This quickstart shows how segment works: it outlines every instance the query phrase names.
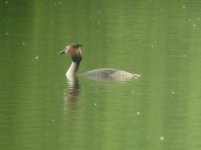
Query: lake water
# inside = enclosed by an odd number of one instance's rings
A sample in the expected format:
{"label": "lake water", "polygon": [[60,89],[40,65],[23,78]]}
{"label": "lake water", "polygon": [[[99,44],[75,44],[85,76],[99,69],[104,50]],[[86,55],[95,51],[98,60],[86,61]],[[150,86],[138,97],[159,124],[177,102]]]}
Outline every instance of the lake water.
{"label": "lake water", "polygon": [[[17,1],[11,0],[0,0],[0,117],[0,150],[7,150],[117,150],[131,150],[135,149],[142,150],[201,150],[201,144],[201,58],[201,1],[197,0],[188,1],[184,0],[142,0],[138,1],[128,0],[108,0],[95,1],[89,0],[81,1],[77,0],[71,1],[57,0],[33,1],[21,0]],[[118,83],[90,80],[78,75],[77,83],[69,83],[65,77],[65,73],[71,62],[70,57],[61,57],[56,54],[68,44],[74,42],[82,43],[83,59],[79,70],[79,74],[96,68],[109,67],[117,68],[142,75],[141,79]]]}

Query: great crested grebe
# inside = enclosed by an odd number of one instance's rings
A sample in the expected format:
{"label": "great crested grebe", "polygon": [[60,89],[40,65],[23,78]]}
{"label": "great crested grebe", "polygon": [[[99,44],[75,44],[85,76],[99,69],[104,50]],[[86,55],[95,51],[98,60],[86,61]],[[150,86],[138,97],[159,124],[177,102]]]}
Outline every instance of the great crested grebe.
{"label": "great crested grebe", "polygon": [[[84,76],[91,79],[104,80],[125,81],[123,80],[136,79],[140,77],[140,75],[139,74],[135,74],[131,73],[125,71],[112,68],[99,68],[101,69],[97,69],[85,72],[86,73],[83,73]],[[71,56],[72,62],[69,68],[66,73],[66,75],[69,80],[73,80],[75,77],[79,67],[80,63],[82,59],[82,55],[81,48],[79,48],[83,45],[79,44],[68,44],[65,49],[59,52],[58,54],[64,55],[67,54]]]}

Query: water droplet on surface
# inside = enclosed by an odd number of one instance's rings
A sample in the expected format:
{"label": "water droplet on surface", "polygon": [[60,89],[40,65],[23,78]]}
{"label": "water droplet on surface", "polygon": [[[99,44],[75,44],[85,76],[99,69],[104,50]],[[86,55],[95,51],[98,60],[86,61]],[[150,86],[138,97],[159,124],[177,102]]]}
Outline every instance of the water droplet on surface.
{"label": "water droplet on surface", "polygon": [[170,92],[173,94],[175,94],[175,91]]}
{"label": "water droplet on surface", "polygon": [[196,27],[198,25],[194,24],[193,23],[193,27]]}
{"label": "water droplet on surface", "polygon": [[160,139],[161,141],[165,140],[164,136],[161,136]]}
{"label": "water droplet on surface", "polygon": [[182,5],[182,8],[185,9],[187,7],[184,5]]}
{"label": "water droplet on surface", "polygon": [[136,115],[140,115],[140,112],[137,112]]}
{"label": "water droplet on surface", "polygon": [[25,44],[25,42],[22,42],[23,47]]}
{"label": "water droplet on surface", "polygon": [[8,35],[10,33],[6,32],[5,35]]}
{"label": "water droplet on surface", "polygon": [[94,106],[97,106],[96,102],[95,104],[94,102]]}
{"label": "water droplet on surface", "polygon": [[35,56],[35,59],[39,59],[39,57],[37,56]]}
{"label": "water droplet on surface", "polygon": [[9,4],[8,3],[8,1],[5,1],[5,5]]}

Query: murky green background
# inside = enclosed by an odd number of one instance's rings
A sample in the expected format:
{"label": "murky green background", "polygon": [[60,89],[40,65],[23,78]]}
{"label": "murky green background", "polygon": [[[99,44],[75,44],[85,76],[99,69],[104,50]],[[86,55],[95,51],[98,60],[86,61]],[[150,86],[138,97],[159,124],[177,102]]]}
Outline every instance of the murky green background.
{"label": "murky green background", "polygon": [[[35,1],[29,0],[0,0],[0,150],[7,150],[129,150],[158,150],[162,149],[169,150],[201,150],[201,144],[201,46],[201,0],[99,0],[73,0],[52,0]],[[70,63],[70,58],[57,56],[57,52],[63,49],[67,43],[78,42],[84,45],[83,50],[84,58],[80,67],[79,73],[101,67],[112,67],[142,74],[141,80],[119,83],[108,83],[89,80],[79,76],[79,81],[73,90],[66,80],[65,73]]]}

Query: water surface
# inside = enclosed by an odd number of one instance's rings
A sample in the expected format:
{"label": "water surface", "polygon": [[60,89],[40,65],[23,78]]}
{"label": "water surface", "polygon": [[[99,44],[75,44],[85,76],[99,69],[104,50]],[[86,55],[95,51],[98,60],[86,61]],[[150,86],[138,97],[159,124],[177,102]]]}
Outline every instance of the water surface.
{"label": "water surface", "polygon": [[[55,0],[45,1],[21,1],[1,0],[0,5],[0,108],[0,149],[25,150],[29,149],[46,150],[62,150],[66,149],[73,150],[120,150],[124,149],[129,150],[133,149],[154,150],[165,149],[170,150],[199,150],[201,146],[200,142],[201,136],[201,108],[200,95],[201,84],[201,59],[201,2],[197,0],[188,1],[184,0],[176,1],[160,0],[122,1],[105,0],[99,1],[59,1]],[[98,68],[105,67],[119,68],[130,72],[143,74],[140,80],[134,80],[120,83],[95,81],[86,79],[78,75],[78,81],[72,84],[67,81],[65,75],[66,70],[70,64],[70,58],[57,56],[57,52],[64,48],[66,43],[77,42],[83,44],[83,60],[80,67],[79,73]]]}

